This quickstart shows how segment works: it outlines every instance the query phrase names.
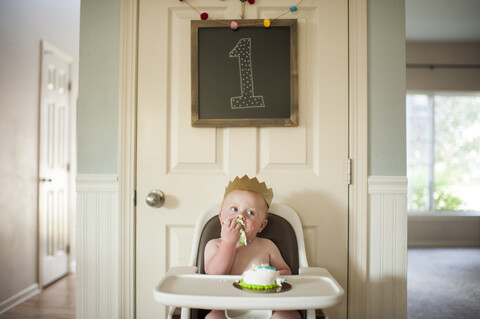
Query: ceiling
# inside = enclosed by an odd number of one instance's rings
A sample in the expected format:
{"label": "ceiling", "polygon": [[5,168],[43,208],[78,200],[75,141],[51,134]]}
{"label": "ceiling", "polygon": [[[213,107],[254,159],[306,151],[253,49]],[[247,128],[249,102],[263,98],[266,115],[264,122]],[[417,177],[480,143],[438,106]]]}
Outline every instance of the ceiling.
{"label": "ceiling", "polygon": [[448,42],[452,41],[475,42],[480,42],[480,0],[405,0],[406,12],[406,37],[407,41],[427,41]]}

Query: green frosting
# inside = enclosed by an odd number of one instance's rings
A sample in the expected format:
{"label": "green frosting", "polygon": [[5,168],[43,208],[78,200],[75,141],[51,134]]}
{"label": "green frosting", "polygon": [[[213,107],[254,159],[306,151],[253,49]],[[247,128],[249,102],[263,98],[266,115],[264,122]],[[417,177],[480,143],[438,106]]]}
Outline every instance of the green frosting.
{"label": "green frosting", "polygon": [[275,284],[263,286],[259,285],[248,284],[243,281],[243,279],[238,282],[238,284],[242,287],[247,289],[256,290],[267,290],[279,287],[279,285]]}

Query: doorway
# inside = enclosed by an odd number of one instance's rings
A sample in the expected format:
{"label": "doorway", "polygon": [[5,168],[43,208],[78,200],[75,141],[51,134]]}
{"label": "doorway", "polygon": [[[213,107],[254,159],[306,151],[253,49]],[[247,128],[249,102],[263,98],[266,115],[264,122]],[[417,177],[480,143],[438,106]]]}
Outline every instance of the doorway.
{"label": "doorway", "polygon": [[71,148],[70,139],[71,130],[70,126],[71,94],[71,73],[73,58],[46,41],[42,41],[41,52],[42,59],[41,68],[41,76],[39,150],[39,260],[40,286],[44,287],[64,276],[69,272],[70,248],[72,223],[71,204],[71,192],[70,152]]}
{"label": "doorway", "polygon": [[[474,289],[453,306],[438,289],[440,285],[449,290],[457,290],[455,283],[462,282],[466,276],[478,277],[477,267],[464,264],[466,258],[475,263],[475,252],[480,246],[480,204],[478,200],[479,176],[477,154],[480,150],[480,88],[479,84],[480,72],[478,54],[480,47],[479,43],[445,42],[441,43],[423,42],[407,43],[407,172],[409,181],[408,226],[408,318],[434,317],[438,318],[467,317],[476,311],[474,306],[470,306],[468,296],[475,294]],[[432,291],[426,291],[424,287],[432,287]],[[459,271],[450,274],[455,267]],[[470,278],[467,282],[476,282]]]}
{"label": "doorway", "polygon": [[[202,209],[220,201],[226,183],[237,175],[257,176],[276,191],[276,200],[291,205],[301,214],[305,229],[309,264],[326,267],[343,287],[347,287],[348,225],[348,185],[346,181],[348,150],[348,3],[344,1],[313,2],[304,10],[299,9],[295,16],[298,20],[299,84],[299,127],[195,128],[191,126],[191,90],[185,84],[190,78],[190,47],[190,21],[197,18],[197,12],[182,4],[141,0],[139,19],[137,174],[136,249],[136,304],[138,317],[165,316],[165,308],[150,298],[153,286],[170,267],[185,264],[188,259],[195,219]],[[263,15],[280,16],[287,8],[279,7],[277,1],[272,0],[253,5],[256,10],[247,11],[246,18],[260,19]],[[228,18],[238,12],[240,1],[205,1],[213,12],[223,18]],[[159,189],[166,194],[165,205],[157,209],[148,206],[143,199],[154,189]],[[347,306],[346,301],[330,311],[339,317],[346,317]],[[239,41],[232,32],[230,49]]]}

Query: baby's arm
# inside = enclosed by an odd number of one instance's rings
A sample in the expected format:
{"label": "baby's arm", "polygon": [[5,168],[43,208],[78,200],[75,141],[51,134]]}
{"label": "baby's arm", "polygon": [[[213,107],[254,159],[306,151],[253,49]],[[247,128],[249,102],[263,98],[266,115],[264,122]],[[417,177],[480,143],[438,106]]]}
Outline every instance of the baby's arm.
{"label": "baby's arm", "polygon": [[205,274],[211,274],[222,275],[229,274],[233,261],[235,254],[235,243],[231,244],[225,242],[220,239],[214,239],[209,241],[205,247],[205,253],[204,251],[205,261]]}
{"label": "baby's arm", "polygon": [[287,263],[284,260],[277,246],[276,246],[272,241],[270,246],[271,246],[269,250],[270,251],[269,255],[270,265],[276,268],[280,273],[280,275],[291,275],[291,270]]}
{"label": "baby's arm", "polygon": [[225,224],[222,224],[221,238],[210,240],[206,245],[204,254],[205,266],[205,270],[206,274],[214,274],[221,275],[230,274],[236,251],[236,246],[239,236],[241,225],[237,224],[233,221],[230,221]]}

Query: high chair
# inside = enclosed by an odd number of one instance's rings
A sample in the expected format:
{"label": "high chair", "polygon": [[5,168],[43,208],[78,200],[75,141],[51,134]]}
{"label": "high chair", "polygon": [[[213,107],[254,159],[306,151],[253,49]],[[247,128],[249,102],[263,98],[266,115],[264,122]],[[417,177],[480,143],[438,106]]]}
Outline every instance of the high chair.
{"label": "high chair", "polygon": [[[295,280],[307,280],[312,285],[318,282],[318,286],[309,289],[306,296],[298,296],[293,294],[279,293],[282,305],[290,304],[292,309],[307,309],[301,312],[303,318],[311,319],[316,318],[316,314],[323,318],[328,318],[325,310],[311,308],[312,304],[317,305],[321,304],[329,307],[342,303],[344,296],[344,291],[326,269],[315,267],[308,267],[302,225],[296,212],[288,206],[280,203],[272,203],[268,216],[268,223],[264,230],[256,236],[270,239],[277,245],[284,259],[292,271],[292,276],[283,276],[295,286]],[[157,302],[171,306],[169,313],[169,319],[176,313],[176,306],[191,304],[202,309],[181,308],[181,319],[202,318],[210,311],[205,309],[210,309],[214,300],[229,297],[224,295],[215,296],[215,292],[206,297],[202,292],[197,295],[188,293],[188,288],[181,292],[178,291],[183,283],[192,282],[196,280],[210,280],[211,284],[240,278],[240,276],[224,276],[204,275],[204,247],[209,240],[220,237],[221,226],[218,216],[221,206],[217,204],[203,211],[198,218],[195,227],[191,254],[188,267],[172,267],[155,289],[154,296]],[[246,302],[265,305],[272,300],[270,294],[246,292],[249,296],[244,296]],[[229,303],[222,305],[228,308],[236,307]],[[242,305],[243,309],[249,309],[246,303]],[[212,285],[204,288],[211,289]],[[303,287],[307,281],[303,281]],[[227,290],[231,287],[227,284]],[[271,299],[261,299],[262,297]],[[232,285],[231,289],[235,290]]]}

